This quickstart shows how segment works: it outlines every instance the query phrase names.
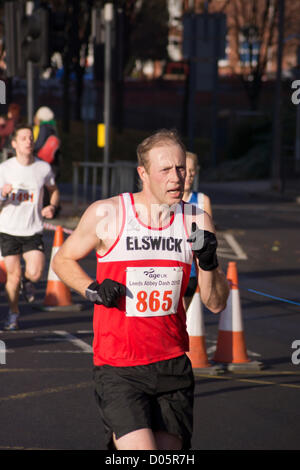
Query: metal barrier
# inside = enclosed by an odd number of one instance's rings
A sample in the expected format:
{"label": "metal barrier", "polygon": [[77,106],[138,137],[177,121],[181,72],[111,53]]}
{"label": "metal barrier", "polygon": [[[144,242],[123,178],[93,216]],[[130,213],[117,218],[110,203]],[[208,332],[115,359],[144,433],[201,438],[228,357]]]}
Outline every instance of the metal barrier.
{"label": "metal barrier", "polygon": [[[97,181],[101,181],[103,169],[104,169],[105,163],[89,162],[73,162],[73,205],[76,209],[81,201],[84,205],[89,200],[94,201],[99,198],[98,194],[101,190],[101,185],[97,186]],[[137,182],[137,174],[136,169],[137,165],[135,162],[119,160],[108,164],[109,182],[109,197],[124,192],[132,192],[136,190]],[[82,190],[80,199],[79,201],[80,181],[80,169],[83,168],[82,177]]]}
{"label": "metal barrier", "polygon": [[3,147],[0,153],[0,163],[5,161],[12,156],[15,155],[14,150],[9,148]]}

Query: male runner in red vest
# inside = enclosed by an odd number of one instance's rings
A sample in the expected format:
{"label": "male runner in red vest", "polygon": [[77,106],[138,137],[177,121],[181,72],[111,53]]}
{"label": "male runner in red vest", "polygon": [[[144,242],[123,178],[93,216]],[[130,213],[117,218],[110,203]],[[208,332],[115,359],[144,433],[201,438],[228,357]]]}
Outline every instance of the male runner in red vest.
{"label": "male runner in red vest", "polygon": [[[138,172],[142,185],[142,191],[133,194],[127,193],[94,203],[87,209],[76,229],[60,249],[54,259],[53,268],[63,281],[95,304],[94,315],[94,375],[97,397],[104,424],[108,447],[112,441],[119,450],[190,449],[192,432],[194,379],[190,362],[185,353],[189,343],[182,299],[188,283],[193,253],[199,266],[199,283],[202,301],[213,313],[218,313],[225,308],[228,292],[227,280],[218,264],[216,253],[217,243],[211,218],[199,208],[191,209],[192,205],[182,203],[185,175],[185,148],[175,131],[161,130],[143,141],[138,147]],[[95,282],[83,271],[77,261],[96,249],[97,263],[97,276]]]}

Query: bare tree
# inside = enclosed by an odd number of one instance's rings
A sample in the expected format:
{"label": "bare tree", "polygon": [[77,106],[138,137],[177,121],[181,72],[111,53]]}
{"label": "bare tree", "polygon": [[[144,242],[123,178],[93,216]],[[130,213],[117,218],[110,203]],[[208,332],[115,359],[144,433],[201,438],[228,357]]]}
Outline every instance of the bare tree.
{"label": "bare tree", "polygon": [[262,79],[266,72],[268,61],[272,53],[276,38],[276,33],[278,2],[277,0],[231,0],[227,2],[226,11],[228,14],[228,31],[234,66],[233,65],[234,72],[239,74],[250,102],[250,106],[253,110],[257,109],[260,94],[262,85]]}
{"label": "bare tree", "polygon": [[[264,77],[271,72],[275,73],[276,65],[278,28],[278,0],[225,0],[223,1],[211,1],[210,11],[222,11],[227,14],[229,53],[229,63],[233,74],[240,76],[249,100],[251,109],[255,110],[258,106]],[[285,34],[283,59],[288,67],[292,68],[295,64],[290,58],[294,55],[290,52],[295,51],[300,42],[300,14],[299,3],[293,0],[286,0],[284,28]]]}

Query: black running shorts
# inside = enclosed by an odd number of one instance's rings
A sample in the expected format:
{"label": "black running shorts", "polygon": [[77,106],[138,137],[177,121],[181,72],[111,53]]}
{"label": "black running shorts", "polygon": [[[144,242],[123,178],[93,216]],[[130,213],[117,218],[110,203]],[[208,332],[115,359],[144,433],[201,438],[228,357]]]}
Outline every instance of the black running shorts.
{"label": "black running shorts", "polygon": [[44,245],[43,241],[42,234],[39,233],[32,236],[17,236],[11,235],[4,233],[0,233],[0,239],[1,253],[3,257],[13,255],[18,255],[29,251],[36,250],[44,252]]}
{"label": "black running shorts", "polygon": [[182,449],[190,449],[191,441],[193,421],[194,378],[190,360],[184,355],[176,358],[140,366],[126,367],[114,367],[107,365],[99,366],[94,368],[95,393],[104,425],[107,449],[112,449],[112,433],[114,433],[117,439],[133,431],[144,428],[149,428],[153,431],[164,431],[182,438]]}

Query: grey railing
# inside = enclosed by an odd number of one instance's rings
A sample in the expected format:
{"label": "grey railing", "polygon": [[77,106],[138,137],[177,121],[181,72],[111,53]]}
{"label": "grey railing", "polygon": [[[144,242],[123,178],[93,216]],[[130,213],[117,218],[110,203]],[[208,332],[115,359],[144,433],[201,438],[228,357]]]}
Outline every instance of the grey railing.
{"label": "grey railing", "polygon": [[0,162],[3,162],[13,155],[15,154],[14,150],[9,148],[7,148],[3,147],[0,153]]}
{"label": "grey railing", "polygon": [[[102,197],[102,188],[97,183],[102,181],[102,176],[105,164],[96,162],[73,162],[73,205],[76,209],[80,203],[86,204],[89,201],[93,201]],[[137,174],[136,169],[137,165],[135,162],[119,160],[108,164],[109,194],[105,196],[108,197],[124,192],[133,192],[136,188]]]}

